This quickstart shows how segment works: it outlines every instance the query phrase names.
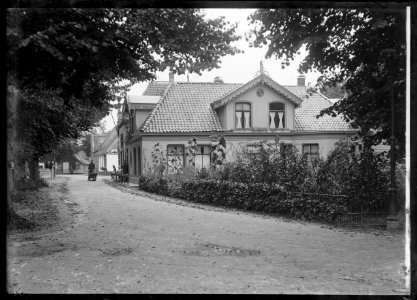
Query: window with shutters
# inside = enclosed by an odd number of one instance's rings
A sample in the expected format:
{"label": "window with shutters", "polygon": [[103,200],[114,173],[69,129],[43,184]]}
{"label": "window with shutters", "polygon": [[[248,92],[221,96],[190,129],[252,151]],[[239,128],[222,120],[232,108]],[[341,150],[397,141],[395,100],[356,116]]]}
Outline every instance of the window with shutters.
{"label": "window with shutters", "polygon": [[286,128],[285,121],[285,104],[278,102],[274,102],[269,104],[269,128],[274,129],[284,129]]}
{"label": "window with shutters", "polygon": [[246,103],[240,102],[235,104],[235,128],[242,129],[250,128],[251,126],[251,103]]}

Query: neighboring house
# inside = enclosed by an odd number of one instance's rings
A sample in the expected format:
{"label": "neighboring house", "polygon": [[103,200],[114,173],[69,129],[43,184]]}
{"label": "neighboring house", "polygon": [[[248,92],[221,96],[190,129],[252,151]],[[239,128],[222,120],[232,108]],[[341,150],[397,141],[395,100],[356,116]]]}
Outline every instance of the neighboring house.
{"label": "neighboring house", "polygon": [[92,147],[93,151],[91,152],[94,152],[101,148],[101,146],[105,140],[107,136],[107,133],[102,134],[98,134],[97,133],[93,134],[93,143]]}
{"label": "neighboring house", "polygon": [[60,159],[58,162],[56,173],[59,174],[88,174],[88,166],[89,162],[76,154],[65,154],[60,157]]}
{"label": "neighboring house", "polygon": [[141,124],[143,123],[156,106],[160,99],[162,94],[167,86],[163,83],[162,85],[156,84],[151,87],[153,88],[148,87],[146,91],[141,96],[133,95],[128,95],[118,116],[118,124],[116,127],[118,134],[118,150],[119,166],[121,167],[126,161],[130,156],[129,167],[132,176],[141,174],[142,163],[141,162],[141,154],[135,147],[131,147],[131,151],[129,156],[128,142]]}
{"label": "neighboring house", "polygon": [[117,147],[118,139],[116,126],[107,134],[102,142],[99,147],[96,147],[96,149],[93,153],[93,161],[95,165],[97,171],[102,173],[109,172],[113,171],[113,165],[118,169],[118,152]]}
{"label": "neighboring house", "polygon": [[223,135],[226,140],[226,160],[232,160],[234,151],[242,147],[257,147],[256,143],[263,140],[273,141],[278,134],[281,141],[294,144],[302,154],[325,157],[340,139],[356,133],[341,117],[324,116],[319,118],[315,118],[321,110],[331,105],[330,101],[315,89],[305,86],[305,77],[301,75],[296,86],[282,86],[265,74],[261,65],[259,75],[249,82],[242,84],[234,83],[174,82],[172,73],[169,82],[154,82],[149,84],[142,96],[129,96],[125,99],[121,119],[117,125],[119,140],[119,158],[121,163],[128,162],[130,175],[135,176],[141,175],[152,162],[151,152],[154,145],[159,142],[166,154],[175,151],[181,156],[183,165],[187,164],[185,157],[189,139],[196,137],[199,151],[196,157],[197,166],[210,166],[210,145],[217,135]]}

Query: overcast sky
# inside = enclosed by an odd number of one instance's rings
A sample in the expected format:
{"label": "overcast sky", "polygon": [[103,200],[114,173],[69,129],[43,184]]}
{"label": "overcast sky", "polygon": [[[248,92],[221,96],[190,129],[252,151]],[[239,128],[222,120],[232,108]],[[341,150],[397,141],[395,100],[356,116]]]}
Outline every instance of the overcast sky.
{"label": "overcast sky", "polygon": [[[234,44],[238,48],[244,51],[244,53],[224,56],[221,60],[220,68],[209,71],[202,72],[201,76],[194,74],[189,75],[190,82],[213,82],[214,77],[220,76],[225,83],[245,83],[253,79],[259,70],[261,60],[263,61],[264,69],[269,76],[278,83],[282,85],[296,85],[298,73],[297,70],[300,62],[306,56],[306,52],[302,48],[301,54],[284,69],[281,66],[281,61],[275,58],[265,59],[267,47],[259,48],[250,48],[244,37],[245,33],[249,33],[249,22],[246,18],[256,9],[239,9],[232,8],[228,9],[205,9],[208,18],[213,18],[221,16],[225,16],[227,21],[238,24],[236,33],[243,38]],[[149,83],[145,82],[133,86],[128,94],[142,94]],[[306,74],[306,83],[310,82],[312,86],[316,84],[319,74],[310,72]],[[169,81],[168,70],[166,72],[157,72],[157,80],[162,81]],[[115,125],[110,115],[105,118],[107,127],[109,130]],[[175,81],[187,81],[187,75],[175,75]],[[116,117],[118,112],[114,111],[113,114],[114,121],[117,122]]]}

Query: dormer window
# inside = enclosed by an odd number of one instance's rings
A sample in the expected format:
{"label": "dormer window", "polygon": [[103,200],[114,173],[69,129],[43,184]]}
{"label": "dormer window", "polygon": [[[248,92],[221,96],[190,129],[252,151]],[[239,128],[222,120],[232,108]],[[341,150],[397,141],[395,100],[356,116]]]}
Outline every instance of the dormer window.
{"label": "dormer window", "polygon": [[236,103],[235,106],[235,128],[242,129],[250,128],[251,126],[251,104],[249,103]]}
{"label": "dormer window", "polygon": [[285,127],[285,105],[279,102],[269,103],[269,127],[272,129],[284,129]]}

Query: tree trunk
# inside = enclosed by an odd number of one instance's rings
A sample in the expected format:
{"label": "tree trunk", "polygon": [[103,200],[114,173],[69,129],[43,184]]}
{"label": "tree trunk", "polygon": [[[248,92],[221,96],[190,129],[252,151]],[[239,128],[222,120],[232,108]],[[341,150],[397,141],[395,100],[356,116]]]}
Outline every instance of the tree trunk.
{"label": "tree trunk", "polygon": [[14,149],[16,134],[16,110],[18,98],[18,93],[14,86],[8,86],[7,94],[6,98],[7,118],[7,185],[6,189],[7,193],[7,215],[8,219],[14,215],[12,200],[12,194],[14,191],[14,183],[15,177],[16,165],[13,153],[14,153],[13,148]]}
{"label": "tree trunk", "polygon": [[25,162],[23,161],[21,161],[16,158],[14,158],[15,166],[15,179],[20,179],[26,176],[26,169]]}
{"label": "tree trunk", "polygon": [[34,180],[38,180],[40,179],[39,164],[37,160],[34,160],[29,163],[29,165],[30,179]]}

